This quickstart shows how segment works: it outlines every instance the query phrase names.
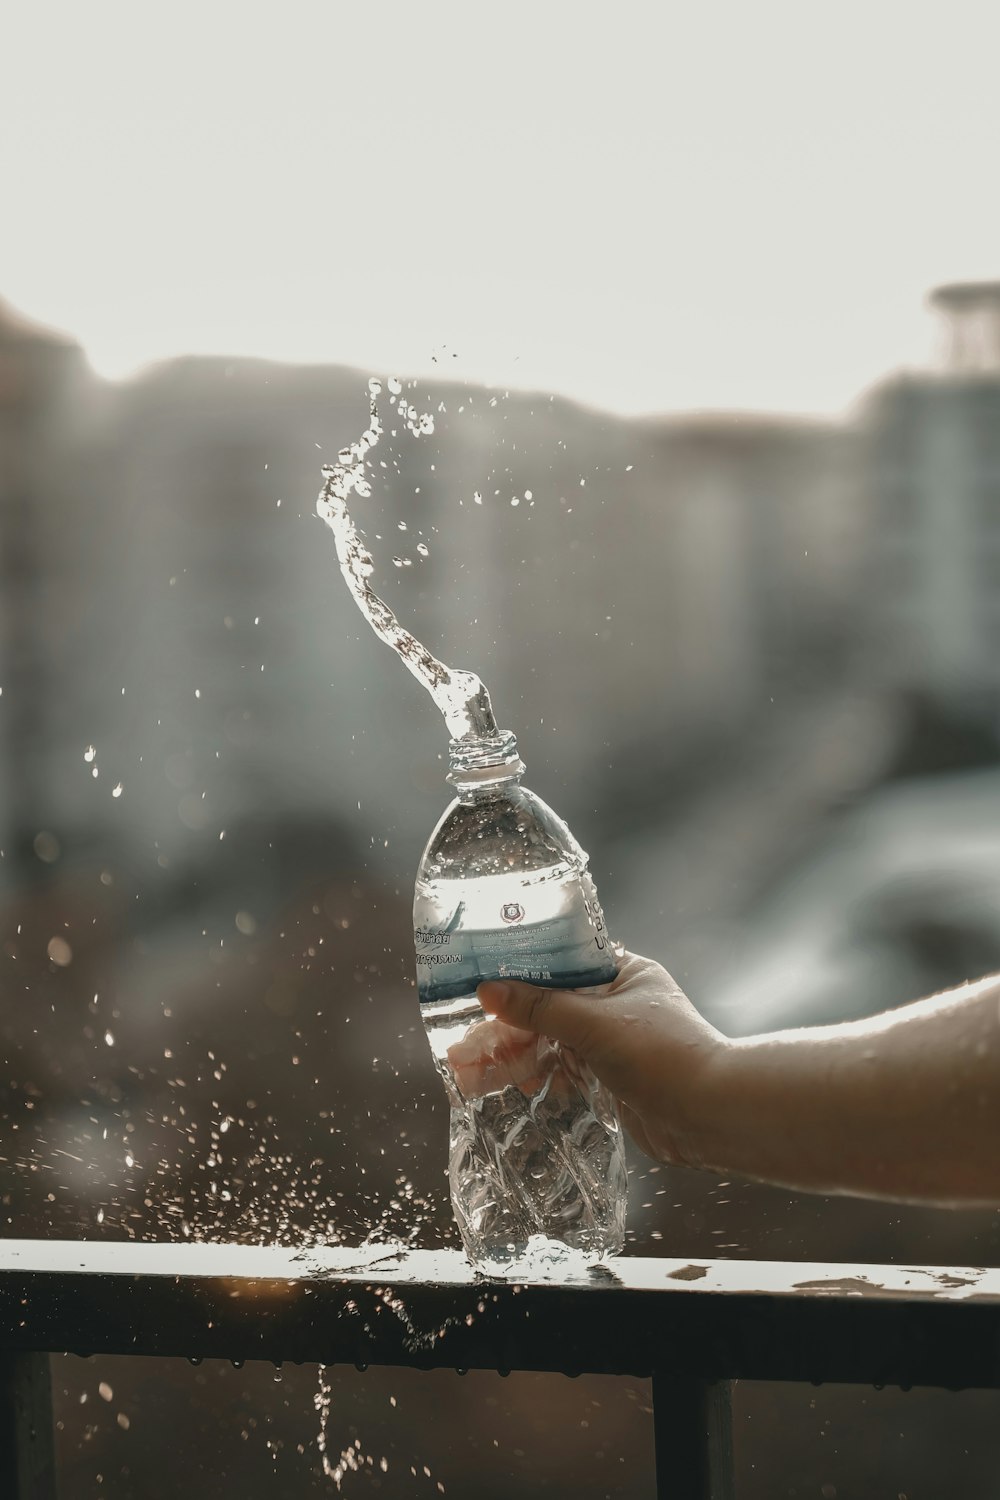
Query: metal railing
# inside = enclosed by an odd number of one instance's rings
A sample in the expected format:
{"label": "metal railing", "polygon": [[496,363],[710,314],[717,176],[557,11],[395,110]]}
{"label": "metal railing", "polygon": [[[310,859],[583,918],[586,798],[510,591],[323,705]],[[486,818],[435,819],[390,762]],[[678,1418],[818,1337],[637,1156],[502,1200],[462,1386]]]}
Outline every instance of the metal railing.
{"label": "metal railing", "polygon": [[652,1380],[657,1496],[675,1500],[734,1500],[729,1391],[734,1379],[1000,1389],[1000,1270],[732,1261],[613,1260],[578,1279],[517,1284],[482,1279],[456,1251],[331,1250],[217,1245],[0,1240],[0,1494],[7,1500],[56,1500],[48,1358],[49,1353],[141,1355],[468,1369],[631,1375]]}

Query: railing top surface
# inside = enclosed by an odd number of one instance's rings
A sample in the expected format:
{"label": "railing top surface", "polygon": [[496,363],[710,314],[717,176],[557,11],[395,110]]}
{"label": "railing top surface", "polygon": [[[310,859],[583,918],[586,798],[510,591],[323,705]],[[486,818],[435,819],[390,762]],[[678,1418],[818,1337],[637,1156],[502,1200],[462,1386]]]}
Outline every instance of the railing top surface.
{"label": "railing top surface", "polygon": [[[240,1281],[321,1282],[399,1287],[479,1288],[496,1284],[476,1273],[462,1253],[454,1249],[426,1250],[390,1244],[297,1247],[189,1242],[130,1242],[0,1239],[0,1278],[5,1274],[194,1279],[217,1278]],[[555,1287],[584,1295],[596,1289],[670,1293],[695,1292],[737,1296],[897,1300],[1000,1303],[1000,1268],[986,1268],[785,1261],[703,1260],[615,1257],[597,1267],[557,1267],[530,1282],[506,1283],[535,1287]]]}
{"label": "railing top surface", "polygon": [[518,1283],[479,1278],[459,1251],[414,1250],[388,1245],[292,1248],[225,1244],[0,1240],[0,1347],[79,1353],[129,1353],[285,1361],[539,1370],[731,1379],[817,1380],[1000,1388],[1000,1268],[939,1267],[623,1258],[574,1274],[562,1266],[547,1280]]}

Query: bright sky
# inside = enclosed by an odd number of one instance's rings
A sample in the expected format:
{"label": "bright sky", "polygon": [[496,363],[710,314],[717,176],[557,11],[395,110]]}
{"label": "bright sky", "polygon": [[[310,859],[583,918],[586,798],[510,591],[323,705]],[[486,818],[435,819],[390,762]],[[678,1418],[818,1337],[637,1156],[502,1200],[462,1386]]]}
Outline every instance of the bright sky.
{"label": "bright sky", "polygon": [[708,406],[835,412],[885,370],[921,360],[931,342],[922,299],[935,282],[1000,275],[1000,195],[998,191],[1000,7],[995,0],[505,0],[282,0],[282,4],[23,0],[7,12],[0,110],[0,298],[80,339],[100,372],[122,376],[151,359],[186,351],[245,353],[416,374],[434,371],[558,391],[623,412]]}

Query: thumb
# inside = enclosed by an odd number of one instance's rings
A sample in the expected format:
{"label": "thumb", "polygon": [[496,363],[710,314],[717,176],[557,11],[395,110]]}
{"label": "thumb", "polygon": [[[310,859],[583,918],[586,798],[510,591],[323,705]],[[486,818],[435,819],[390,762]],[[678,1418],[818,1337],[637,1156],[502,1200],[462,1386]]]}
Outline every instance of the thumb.
{"label": "thumb", "polygon": [[490,981],[479,984],[477,994],[483,1009],[513,1027],[543,1035],[570,1046],[582,1056],[586,1056],[595,1039],[595,1021],[598,1014],[593,995],[565,990],[539,988],[519,981]]}

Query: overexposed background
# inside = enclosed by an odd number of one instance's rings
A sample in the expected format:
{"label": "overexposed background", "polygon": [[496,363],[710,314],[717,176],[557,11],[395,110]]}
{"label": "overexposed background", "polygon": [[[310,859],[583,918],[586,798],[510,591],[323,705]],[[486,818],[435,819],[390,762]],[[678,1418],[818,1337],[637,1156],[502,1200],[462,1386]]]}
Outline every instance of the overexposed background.
{"label": "overexposed background", "polygon": [[994,275],[1000,213],[990,188],[1000,113],[992,70],[1000,19],[982,0],[913,8],[901,0],[804,6],[785,0],[742,5],[509,3],[494,13],[459,3],[377,5],[301,0],[252,12],[228,0],[158,9],[112,1],[88,10],[66,4],[18,7],[0,111],[5,190],[4,293],[43,320],[74,332],[101,373],[117,376],[179,350],[344,362],[429,376],[441,347],[460,354],[463,375],[497,384],[552,390],[620,412],[700,408],[838,412],[885,369],[922,357],[921,298],[934,283]]}

